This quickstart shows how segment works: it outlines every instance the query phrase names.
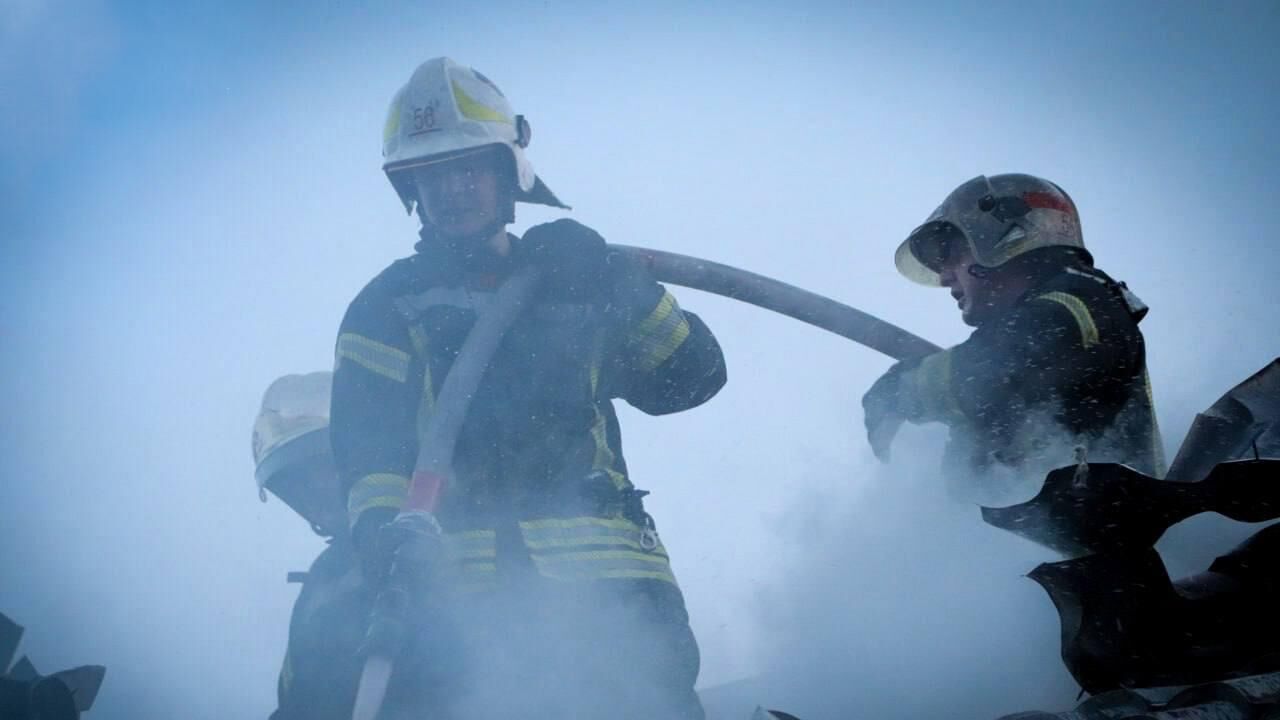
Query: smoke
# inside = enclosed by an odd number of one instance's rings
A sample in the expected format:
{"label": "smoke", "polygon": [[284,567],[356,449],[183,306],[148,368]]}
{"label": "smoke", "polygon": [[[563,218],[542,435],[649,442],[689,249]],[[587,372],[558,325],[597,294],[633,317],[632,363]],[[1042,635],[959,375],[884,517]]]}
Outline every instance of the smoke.
{"label": "smoke", "polygon": [[938,467],[942,433],[934,428],[913,428],[899,438],[891,465],[863,464],[845,467],[854,490],[813,496],[784,515],[793,563],[760,604],[765,662],[762,678],[707,691],[708,705],[723,717],[744,717],[754,703],[779,708],[805,718],[942,716],[979,719],[1027,709],[1066,709],[1078,690],[1058,659],[1058,629],[1055,611],[1040,588],[1023,576],[1038,563],[1056,559],[1053,553],[982,523],[977,505],[951,499],[943,486]]}
{"label": "smoke", "polygon": [[[5,128],[0,141],[4,226],[16,226],[0,276],[5,293],[0,482],[0,609],[28,627],[24,648],[42,670],[101,661],[109,671],[92,718],[264,716],[270,709],[295,591],[283,573],[308,566],[322,545],[280,502],[257,503],[247,436],[263,390],[276,376],[328,367],[340,314],[361,286],[413,244],[414,230],[379,171],[378,141],[387,101],[419,61],[446,53],[489,74],[535,126],[529,157],[549,185],[608,240],[699,255],[767,274],[855,305],[945,346],[965,337],[948,297],[912,286],[892,271],[892,248],[954,185],[981,172],[1028,171],[1059,181],[1076,199],[1097,265],[1135,290],[1153,309],[1144,323],[1157,406],[1169,446],[1201,408],[1276,355],[1279,252],[1270,205],[1280,185],[1277,14],[1272,2],[1203,9],[1162,3],[865,7],[739,3],[731,7],[417,4],[265,13],[256,6],[94,6],[20,2],[3,36]],[[701,646],[705,688],[770,671],[758,702],[820,717],[835,707],[929,706],[931,691],[975,712],[1068,707],[1073,692],[1056,659],[1056,618],[1046,596],[1021,574],[1047,558],[1038,550],[979,523],[976,507],[950,504],[937,476],[938,440],[925,432],[904,434],[893,466],[875,465],[861,436],[858,397],[889,362],[849,343],[745,306],[676,289],[681,304],[704,318],[727,350],[730,385],[703,409],[658,419],[620,408],[628,465],[663,533]],[[1190,527],[1186,570],[1203,569],[1242,529]],[[516,231],[555,215],[522,207]]]}

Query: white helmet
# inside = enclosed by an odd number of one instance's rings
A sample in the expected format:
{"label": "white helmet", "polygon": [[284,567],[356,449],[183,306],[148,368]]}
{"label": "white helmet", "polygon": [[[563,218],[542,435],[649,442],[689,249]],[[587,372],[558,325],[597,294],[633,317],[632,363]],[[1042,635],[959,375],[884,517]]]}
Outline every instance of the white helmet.
{"label": "white helmet", "polygon": [[1078,212],[1072,199],[1057,185],[1047,180],[1026,174],[1002,174],[989,177],[980,176],[964,183],[954,190],[933,213],[900,244],[895,255],[895,263],[901,274],[914,281],[931,286],[939,286],[940,241],[949,234],[959,233],[966,240],[976,264],[987,267],[997,267],[1016,257],[1037,249],[1052,247],[1074,248],[1086,254]]}
{"label": "white helmet", "polygon": [[265,501],[268,489],[316,527],[326,528],[331,535],[340,524],[334,519],[345,517],[345,509],[341,506],[328,431],[332,373],[325,371],[299,375],[286,375],[273,382],[266,391],[252,432],[252,446],[259,497]]}
{"label": "white helmet", "polygon": [[507,148],[513,160],[516,178],[514,200],[567,208],[535,174],[523,151],[531,138],[531,128],[523,115],[515,115],[503,94],[489,79],[474,69],[459,65],[446,56],[426,61],[417,68],[406,85],[397,92],[390,105],[383,135],[383,169],[408,211],[412,212],[418,197],[415,184],[407,170],[451,158],[468,151],[496,145]]}

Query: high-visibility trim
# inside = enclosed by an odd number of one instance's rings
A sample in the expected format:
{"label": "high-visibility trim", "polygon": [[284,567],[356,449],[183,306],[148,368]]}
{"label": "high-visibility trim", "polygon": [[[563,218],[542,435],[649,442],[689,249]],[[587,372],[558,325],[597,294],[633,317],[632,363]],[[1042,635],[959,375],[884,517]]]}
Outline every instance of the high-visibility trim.
{"label": "high-visibility trim", "polygon": [[640,528],[634,523],[626,519],[606,518],[590,516],[567,518],[548,518],[522,521],[518,524],[527,537],[541,535],[561,535],[579,533],[582,528],[602,528],[614,532],[626,532],[630,531],[639,532]]}
{"label": "high-visibility trim", "polygon": [[[527,521],[520,523],[526,546],[531,550],[547,550],[600,545],[620,545],[643,550],[641,542],[642,528],[628,520],[591,517]],[[665,549],[660,545],[651,552],[665,557]]]}
{"label": "high-visibility trim", "polygon": [[903,378],[908,402],[914,401],[920,420],[932,421],[955,422],[963,420],[964,416],[958,404],[952,386],[952,350],[944,350],[924,357],[915,369],[906,372]]}
{"label": "high-visibility trim", "polygon": [[498,582],[496,558],[497,554],[496,533],[492,528],[446,533],[446,541],[455,562],[456,581],[453,586],[454,590],[461,593],[476,593],[496,589]]}
{"label": "high-visibility trim", "polygon": [[660,544],[651,551],[646,551],[641,543],[643,529],[635,523],[625,519],[590,517],[525,520],[518,523],[535,567],[542,576],[564,580],[590,580],[610,578],[641,578],[661,580],[677,584],[665,550]]}
{"label": "high-visibility trim", "polygon": [[1099,343],[1099,335],[1097,327],[1085,303],[1076,297],[1059,291],[1054,291],[1040,295],[1036,299],[1049,301],[1058,303],[1067,309],[1076,321],[1081,334],[1082,346],[1087,348]]}
{"label": "high-visibility trim", "polygon": [[623,550],[615,551],[610,550],[577,552],[553,555],[531,555],[535,567],[541,575],[554,579],[583,581],[610,578],[645,578],[676,582],[667,558],[663,556]]}
{"label": "high-visibility trim", "polygon": [[[637,539],[613,535],[586,535],[578,538],[553,538],[542,540],[527,540],[526,545],[532,550],[552,550],[576,547],[583,545],[618,546],[631,548],[637,550],[648,552]],[[653,553],[658,554],[657,549]]]}
{"label": "high-visibility trim", "polygon": [[654,370],[673,355],[690,333],[690,326],[674,297],[670,292],[664,290],[664,294],[655,308],[628,336],[628,342],[637,353],[640,370],[647,372]]}
{"label": "high-visibility trim", "polygon": [[608,442],[606,417],[600,410],[598,406],[593,406],[594,418],[589,432],[595,447],[592,464],[593,469],[601,470],[608,474],[617,489],[626,489],[629,485],[626,475],[616,469],[616,455]]}
{"label": "high-visibility trim", "polygon": [[445,533],[448,543],[456,557],[463,560],[470,560],[496,557],[496,532],[492,530],[470,530],[456,533]]}
{"label": "high-visibility trim", "polygon": [[459,110],[463,116],[476,121],[500,123],[510,125],[514,124],[514,120],[470,97],[456,81],[451,81],[453,94]]}
{"label": "high-visibility trim", "polygon": [[394,98],[388,111],[388,115],[384,124],[383,135],[383,144],[384,148],[398,132],[400,127],[400,114],[402,109],[403,99],[403,89]]}
{"label": "high-visibility trim", "polygon": [[376,507],[389,507],[398,509],[403,506],[408,493],[409,479],[405,476],[388,473],[378,473],[364,476],[355,483],[348,494],[348,520],[352,527],[363,512]]}
{"label": "high-visibility trim", "polygon": [[375,373],[401,383],[407,380],[410,355],[407,352],[353,333],[342,333],[337,340],[336,352],[339,368],[343,359],[349,360]]}

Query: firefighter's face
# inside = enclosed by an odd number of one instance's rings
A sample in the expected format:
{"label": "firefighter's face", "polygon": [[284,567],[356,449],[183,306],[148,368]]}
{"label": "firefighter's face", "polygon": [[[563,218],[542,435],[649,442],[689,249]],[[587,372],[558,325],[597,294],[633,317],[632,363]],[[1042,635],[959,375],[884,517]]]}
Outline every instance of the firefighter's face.
{"label": "firefighter's face", "polygon": [[498,152],[487,150],[428,165],[413,171],[419,198],[426,216],[437,232],[445,238],[462,239],[473,237],[487,230],[502,219],[502,183],[505,179]]}
{"label": "firefighter's face", "polygon": [[948,287],[961,312],[963,321],[970,326],[977,327],[1011,304],[1020,292],[1006,282],[1003,273],[999,270],[976,265],[966,241],[959,237],[945,244],[945,252],[940,268],[939,277],[943,286]]}

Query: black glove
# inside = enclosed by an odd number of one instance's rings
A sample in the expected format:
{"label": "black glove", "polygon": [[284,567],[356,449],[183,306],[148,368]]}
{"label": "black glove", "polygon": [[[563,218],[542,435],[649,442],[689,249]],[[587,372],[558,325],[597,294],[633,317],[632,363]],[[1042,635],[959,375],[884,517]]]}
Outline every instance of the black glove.
{"label": "black glove", "polygon": [[890,448],[893,440],[905,419],[904,414],[901,409],[901,380],[905,367],[901,362],[891,367],[885,374],[881,376],[863,396],[864,419],[868,440],[876,457],[883,462],[888,462],[890,458]]}
{"label": "black glove", "polygon": [[399,510],[389,507],[376,507],[364,511],[359,517],[352,530],[352,540],[361,565],[362,574],[366,583],[374,588],[381,587],[392,564],[394,548],[388,548],[384,539],[383,528],[396,518]]}
{"label": "black glove", "polygon": [[609,286],[608,246],[603,238],[590,228],[568,218],[531,227],[515,245],[515,259],[541,268],[543,275],[541,285],[543,298],[572,302],[583,302],[600,298]]}
{"label": "black glove", "polygon": [[[373,654],[394,657],[403,646],[408,636],[440,575],[446,555],[442,530],[432,514],[424,512],[411,512],[398,514],[394,520],[380,525],[376,530],[371,562],[377,566],[365,578],[377,591],[366,636],[360,650],[362,656]],[[369,522],[378,522],[381,516],[374,516]],[[372,510],[367,512],[359,519],[363,520]]]}

